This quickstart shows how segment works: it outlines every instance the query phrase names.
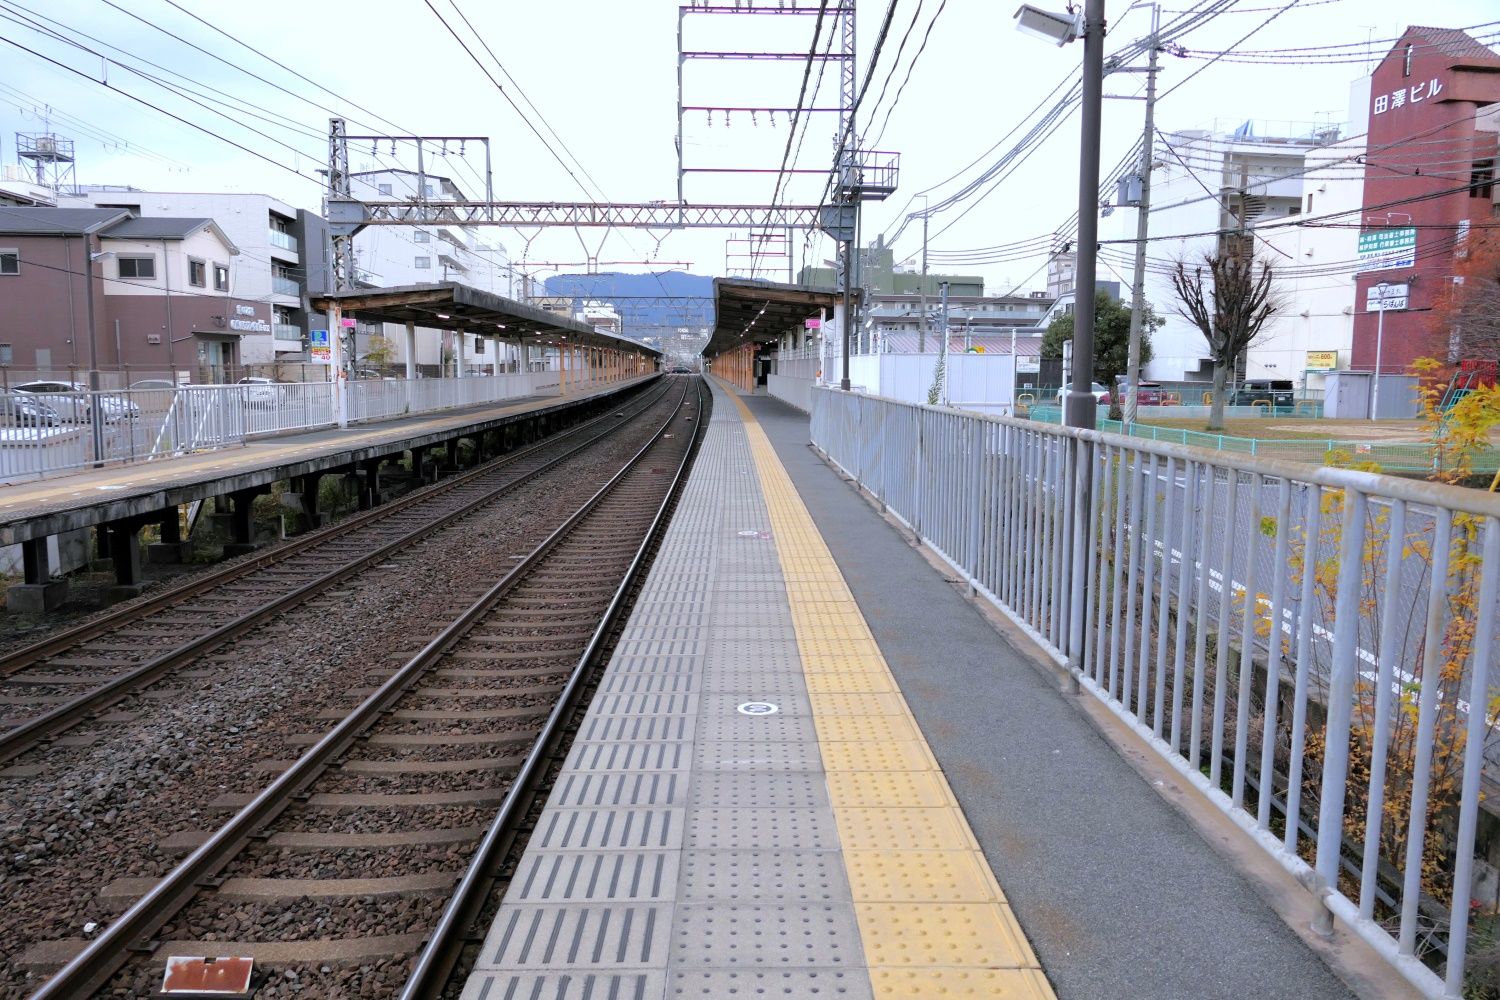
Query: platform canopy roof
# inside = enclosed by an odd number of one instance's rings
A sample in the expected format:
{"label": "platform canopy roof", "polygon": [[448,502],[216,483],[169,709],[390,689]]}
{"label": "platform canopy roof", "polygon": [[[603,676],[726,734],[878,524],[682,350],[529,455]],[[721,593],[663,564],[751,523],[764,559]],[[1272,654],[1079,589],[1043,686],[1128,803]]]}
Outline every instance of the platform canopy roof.
{"label": "platform canopy roof", "polygon": [[460,331],[471,334],[512,339],[519,336],[532,345],[554,346],[562,342],[591,347],[611,348],[659,356],[659,350],[626,337],[600,332],[578,321],[457,282],[446,282],[386,288],[353,289],[312,297],[312,308],[323,311],[336,302],[343,314],[373,322],[412,323],[424,327]]}
{"label": "platform canopy roof", "polygon": [[747,342],[770,342],[778,340],[791,328],[801,328],[806,319],[818,316],[825,310],[831,310],[841,295],[836,289],[747,279],[716,278],[714,282],[715,302],[715,327],[701,354],[712,358]]}

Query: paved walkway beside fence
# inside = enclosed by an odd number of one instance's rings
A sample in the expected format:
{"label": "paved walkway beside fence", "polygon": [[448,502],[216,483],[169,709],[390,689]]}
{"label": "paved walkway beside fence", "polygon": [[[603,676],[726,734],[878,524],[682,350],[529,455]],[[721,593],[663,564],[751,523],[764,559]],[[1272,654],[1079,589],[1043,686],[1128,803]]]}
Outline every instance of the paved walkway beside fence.
{"label": "paved walkway beside fence", "polygon": [[1347,998],[1355,995],[1283,921],[1245,876],[1132,768],[1054,681],[1005,640],[945,577],[809,448],[808,417],[775,399],[742,397],[763,427],[848,584],[950,785],[1060,998]]}

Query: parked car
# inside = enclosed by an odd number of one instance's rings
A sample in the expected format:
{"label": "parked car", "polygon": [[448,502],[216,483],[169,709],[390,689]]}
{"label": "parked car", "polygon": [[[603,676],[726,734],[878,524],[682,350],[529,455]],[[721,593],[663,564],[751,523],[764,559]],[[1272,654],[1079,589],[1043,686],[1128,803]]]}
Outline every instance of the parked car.
{"label": "parked car", "polygon": [[[86,384],[72,382],[50,381],[34,381],[14,386],[12,391],[42,397],[41,401],[56,411],[62,420],[77,423],[90,421],[93,395]],[[97,398],[101,416],[105,422],[139,418],[139,408],[126,398],[106,393],[98,393]]]}
{"label": "parked car", "polygon": [[61,417],[55,409],[39,399],[20,393],[7,392],[0,394],[0,424],[13,427],[44,426],[55,426],[61,423]]}
{"label": "parked car", "polygon": [[131,383],[129,388],[133,391],[174,390],[178,387],[178,384],[166,379],[147,379]]}
{"label": "parked car", "polygon": [[[1165,397],[1163,388],[1160,383],[1143,380],[1138,382],[1137,393],[1137,406],[1157,406],[1162,405]],[[1126,395],[1126,381],[1123,376],[1116,379],[1122,404]]]}
{"label": "parked car", "polygon": [[1230,405],[1239,406],[1253,406],[1264,402],[1274,408],[1292,408],[1295,403],[1295,393],[1292,380],[1248,380],[1241,384],[1239,388],[1230,398]]}
{"label": "parked car", "polygon": [[275,406],[280,400],[280,392],[274,387],[281,384],[270,378],[250,376],[239,379],[237,384],[246,386],[245,396],[248,403],[259,406]]}
{"label": "parked car", "polygon": [[[1092,392],[1098,405],[1109,405],[1111,401],[1111,391],[1104,385],[1097,382],[1092,382]],[[1060,405],[1064,402],[1067,390],[1072,386],[1065,386],[1057,391],[1055,401]]]}

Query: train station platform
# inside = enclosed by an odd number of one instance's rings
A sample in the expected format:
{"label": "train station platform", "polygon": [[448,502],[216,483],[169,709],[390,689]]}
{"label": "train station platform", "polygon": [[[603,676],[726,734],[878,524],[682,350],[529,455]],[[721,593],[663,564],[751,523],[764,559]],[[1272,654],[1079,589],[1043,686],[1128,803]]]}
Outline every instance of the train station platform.
{"label": "train station platform", "polygon": [[[534,396],[371,423],[255,439],[233,448],[93,469],[0,487],[0,544],[21,544],[25,551],[26,581],[10,593],[12,607],[43,611],[61,600],[56,590],[66,584],[50,579],[57,547],[48,548],[47,540],[64,533],[105,526],[121,529],[115,561],[122,588],[129,590],[139,572],[134,536],[144,524],[160,523],[175,536],[180,506],[213,497],[232,497],[235,553],[253,547],[253,538],[241,537],[250,529],[249,504],[278,481],[298,481],[297,495],[315,499],[318,476],[343,473],[362,477],[361,506],[379,502],[380,467],[410,451],[447,448],[450,464],[459,441],[497,433],[526,441],[594,413],[619,394],[628,393],[656,376],[650,375],[571,391],[566,395]],[[167,547],[181,543],[177,537],[164,537]],[[304,512],[317,518],[315,507]]]}
{"label": "train station platform", "polygon": [[659,554],[465,986],[464,1000],[525,998],[810,997],[1185,998],[1401,996],[1394,983],[1357,981],[1352,990],[1289,925],[1261,887],[1207,840],[1018,646],[1010,644],[952,583],[807,447],[807,418],[773,399],[743,397],[716,384],[711,426]]}

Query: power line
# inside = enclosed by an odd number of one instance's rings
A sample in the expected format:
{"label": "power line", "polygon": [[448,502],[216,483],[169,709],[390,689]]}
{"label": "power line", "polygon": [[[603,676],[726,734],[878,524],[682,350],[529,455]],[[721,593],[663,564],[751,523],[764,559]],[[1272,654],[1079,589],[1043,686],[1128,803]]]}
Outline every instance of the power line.
{"label": "power line", "polygon": [[896,107],[899,103],[917,63],[925,51],[934,26],[946,8],[948,0],[941,0],[940,4],[927,26],[917,51],[908,65],[906,74],[886,112],[876,136],[871,142],[872,146],[878,147]]}
{"label": "power line", "polygon": [[918,0],[918,4],[913,13],[896,51],[895,55],[883,81],[875,103],[869,111],[871,123],[878,112],[888,91],[888,88],[896,70],[899,66],[902,55],[919,19],[927,0]]}
{"label": "power line", "polygon": [[[792,115],[786,143],[773,191],[771,203],[773,209],[780,196],[784,179],[789,177],[787,171],[799,120],[805,99],[817,48],[828,6],[830,0],[821,0],[796,103]],[[764,244],[762,239],[753,250],[750,259],[751,275],[755,273],[757,259]],[[830,47],[834,33],[830,30],[829,37]],[[821,73],[818,81],[821,86]]]}
{"label": "power line", "polygon": [[97,80],[88,74],[5,36],[0,36],[0,40],[51,64],[97,84],[151,109],[193,129],[202,132],[252,156],[321,186],[323,182],[318,178],[308,176],[298,169],[224,136],[134,94],[114,86],[106,80]]}

